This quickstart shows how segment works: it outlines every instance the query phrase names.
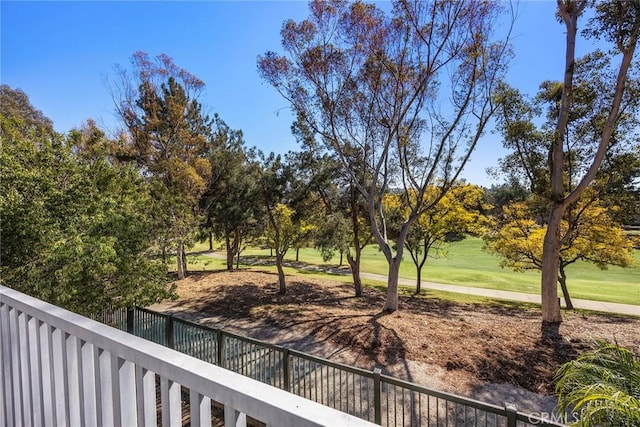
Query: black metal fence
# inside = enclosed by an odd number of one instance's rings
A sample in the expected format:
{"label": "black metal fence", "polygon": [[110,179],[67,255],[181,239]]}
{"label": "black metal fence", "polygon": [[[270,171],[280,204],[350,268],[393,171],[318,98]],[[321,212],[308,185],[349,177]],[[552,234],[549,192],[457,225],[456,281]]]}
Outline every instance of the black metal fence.
{"label": "black metal fence", "polygon": [[142,308],[130,310],[105,311],[94,318],[114,327],[273,386],[369,421],[385,426],[404,426],[527,427],[556,427],[564,425],[538,416],[519,412],[514,408],[507,405],[502,407],[447,393],[437,391],[381,374],[379,369],[370,371],[334,362],[280,346],[263,342]]}

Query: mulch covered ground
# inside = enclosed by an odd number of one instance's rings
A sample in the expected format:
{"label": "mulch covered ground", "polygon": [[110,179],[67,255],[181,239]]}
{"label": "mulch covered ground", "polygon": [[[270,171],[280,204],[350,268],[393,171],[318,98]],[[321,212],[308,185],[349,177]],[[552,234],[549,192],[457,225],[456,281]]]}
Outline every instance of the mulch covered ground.
{"label": "mulch covered ground", "polygon": [[[324,280],[300,277],[289,277],[287,295],[278,295],[277,275],[258,271],[241,270],[228,272],[194,273],[186,279],[176,282],[179,299],[156,307],[184,317],[227,327],[248,336],[282,344],[282,340],[295,343],[291,336],[300,338],[300,343],[314,342],[315,346],[300,346],[304,351],[322,346],[321,356],[342,355],[338,360],[368,369],[379,366],[396,376],[423,384],[436,375],[441,386],[449,391],[465,394],[474,389],[490,383],[504,383],[516,385],[536,393],[549,394],[553,389],[553,376],[559,366],[591,346],[597,340],[616,341],[640,354],[640,318],[634,318],[595,314],[564,313],[565,320],[557,330],[542,334],[539,309],[525,309],[510,303],[480,304],[462,304],[445,301],[426,296],[401,298],[400,309],[393,313],[381,312],[385,296],[378,291],[366,288],[362,297],[355,299],[351,285]],[[418,373],[409,366],[419,366]]]}

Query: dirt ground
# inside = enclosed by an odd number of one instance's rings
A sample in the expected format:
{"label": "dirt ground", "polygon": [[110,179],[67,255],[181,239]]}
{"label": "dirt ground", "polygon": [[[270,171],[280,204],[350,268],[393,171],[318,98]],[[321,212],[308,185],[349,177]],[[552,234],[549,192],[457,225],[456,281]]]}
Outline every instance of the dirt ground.
{"label": "dirt ground", "polygon": [[293,348],[333,360],[367,369],[381,367],[384,373],[433,388],[500,404],[515,400],[521,410],[549,410],[553,405],[553,376],[558,367],[592,345],[597,340],[614,341],[640,354],[640,318],[618,317],[609,315],[566,313],[559,330],[549,331],[542,337],[539,309],[523,309],[508,303],[482,304],[462,304],[426,297],[401,297],[399,311],[392,313],[381,312],[385,296],[379,291],[365,288],[363,297],[354,298],[352,285],[312,278],[289,277],[287,295],[278,295],[277,275],[265,272],[241,270],[232,272],[193,273],[186,279],[176,282],[179,299],[151,307],[188,319],[227,329],[232,332]]}

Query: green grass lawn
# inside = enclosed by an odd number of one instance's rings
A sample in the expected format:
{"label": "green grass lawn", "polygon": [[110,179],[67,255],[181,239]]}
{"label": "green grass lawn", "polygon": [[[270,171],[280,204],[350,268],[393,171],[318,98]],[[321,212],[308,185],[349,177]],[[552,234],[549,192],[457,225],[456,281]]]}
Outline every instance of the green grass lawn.
{"label": "green grass lawn", "polygon": [[[449,245],[448,256],[436,259],[429,259],[422,272],[422,280],[467,286],[538,294],[540,289],[540,273],[536,271],[520,273],[500,268],[498,258],[482,250],[483,242],[478,238],[469,238]],[[640,305],[640,251],[636,251],[637,266],[629,268],[611,267],[603,271],[592,265],[581,261],[566,268],[569,291],[574,298],[595,300]],[[361,267],[363,272],[386,275],[387,271],[387,264],[384,256],[375,245],[369,245],[363,252]],[[326,263],[322,259],[318,251],[310,248],[300,250],[299,260],[310,264],[337,265],[338,256]],[[215,259],[202,255],[197,255],[197,268],[215,269],[224,268],[224,261]],[[403,278],[416,279],[415,267],[408,254],[405,254],[400,273]],[[269,250],[249,248],[241,256],[269,256]],[[208,251],[208,243],[199,243],[191,251]],[[289,250],[286,260],[295,260],[295,250]],[[218,245],[215,249],[225,253]]]}

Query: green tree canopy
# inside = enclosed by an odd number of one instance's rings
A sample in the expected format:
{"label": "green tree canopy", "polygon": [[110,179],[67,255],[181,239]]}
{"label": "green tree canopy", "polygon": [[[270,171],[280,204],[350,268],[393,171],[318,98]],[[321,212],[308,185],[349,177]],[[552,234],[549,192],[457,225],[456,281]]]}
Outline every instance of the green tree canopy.
{"label": "green tree canopy", "polygon": [[[573,308],[567,284],[567,267],[579,260],[592,263],[602,269],[606,269],[608,265],[627,267],[635,264],[632,241],[626,237],[624,232],[608,215],[607,209],[594,202],[582,202],[568,210],[561,224],[562,244],[560,252],[558,281],[561,286],[567,307]],[[505,207],[497,228],[484,235],[486,249],[500,256],[502,266],[518,271],[534,269],[541,270],[543,265],[543,243],[546,230],[546,225],[540,223],[530,205],[524,202],[518,202]]]}
{"label": "green tree canopy", "polygon": [[[422,270],[429,257],[444,256],[447,242],[455,236],[462,237],[466,234],[482,234],[485,228],[489,224],[489,220],[484,214],[487,208],[484,203],[484,191],[478,186],[461,183],[455,185],[429,210],[423,213],[412,225],[404,243],[416,268],[417,275],[416,284],[416,294],[421,292],[421,284]],[[385,198],[385,214],[388,221],[401,221],[406,215],[405,211],[410,210],[416,196],[414,192],[399,194],[391,194]],[[439,192],[437,188],[433,187],[426,190],[435,196]]]}
{"label": "green tree canopy", "polygon": [[294,241],[297,226],[294,222],[295,210],[286,203],[291,200],[293,175],[291,169],[287,163],[283,161],[281,156],[272,153],[268,156],[262,158],[260,182],[261,186],[261,200],[266,213],[265,218],[265,236],[269,245],[275,252],[279,281],[279,294],[286,294],[286,279],[283,268],[284,257]]}
{"label": "green tree canopy", "polygon": [[[87,156],[77,150],[78,132],[72,132],[68,138],[51,133],[46,136],[26,130],[26,134],[4,133],[0,155],[0,209],[2,242],[0,276],[2,284],[77,312],[88,314],[113,306],[147,305],[167,296],[165,268],[150,257],[152,223],[149,219],[150,191],[136,168],[110,161],[106,157]],[[1,115],[2,122],[9,127],[22,123],[19,117]],[[98,133],[96,144],[107,144],[106,138]]]}
{"label": "green tree canopy", "polygon": [[1,133],[3,137],[9,137],[18,138],[19,136],[28,137],[35,139],[49,139],[54,133],[52,121],[41,112],[32,106],[26,94],[21,89],[13,89],[6,85],[0,85],[0,115],[3,119],[0,125]]}
{"label": "green tree canopy", "polygon": [[[305,182],[311,196],[307,200],[311,201],[312,208],[309,217],[313,217],[314,224],[317,225],[313,238],[315,247],[319,249],[325,261],[331,260],[337,250],[340,256],[340,266],[344,255],[346,255],[354,283],[355,296],[362,296],[362,284],[360,276],[360,263],[363,248],[370,242],[372,237],[365,201],[358,191],[351,175],[344,171],[337,156],[316,140],[316,135],[307,125],[301,116],[292,126],[292,132],[304,150],[295,155],[296,169],[303,174]],[[358,176],[367,175],[360,170]]]}
{"label": "green tree canopy", "polygon": [[211,165],[208,158],[212,128],[212,121],[203,111],[202,105],[198,102],[198,96],[204,86],[203,82],[187,71],[177,66],[170,57],[161,54],[152,60],[145,52],[136,52],[132,59],[132,72],[117,67],[119,80],[112,88],[117,113],[128,131],[128,137],[119,154],[120,158],[135,160],[157,183],[153,186],[155,199],[160,207],[155,214],[163,224],[163,251],[168,248],[176,251],[178,277],[183,278],[186,272],[185,246],[191,242],[201,221],[199,203],[211,173]]}
{"label": "green tree canopy", "polygon": [[230,129],[217,115],[215,121],[215,129],[212,140],[212,146],[209,160],[211,164],[215,166],[208,181],[206,190],[201,200],[201,206],[206,216],[205,228],[211,230],[217,238],[224,239],[227,256],[227,269],[232,269],[234,257],[239,258],[240,254],[250,238],[257,232],[265,210],[259,202],[261,198],[260,170],[256,162],[254,150],[245,148],[242,131]]}

